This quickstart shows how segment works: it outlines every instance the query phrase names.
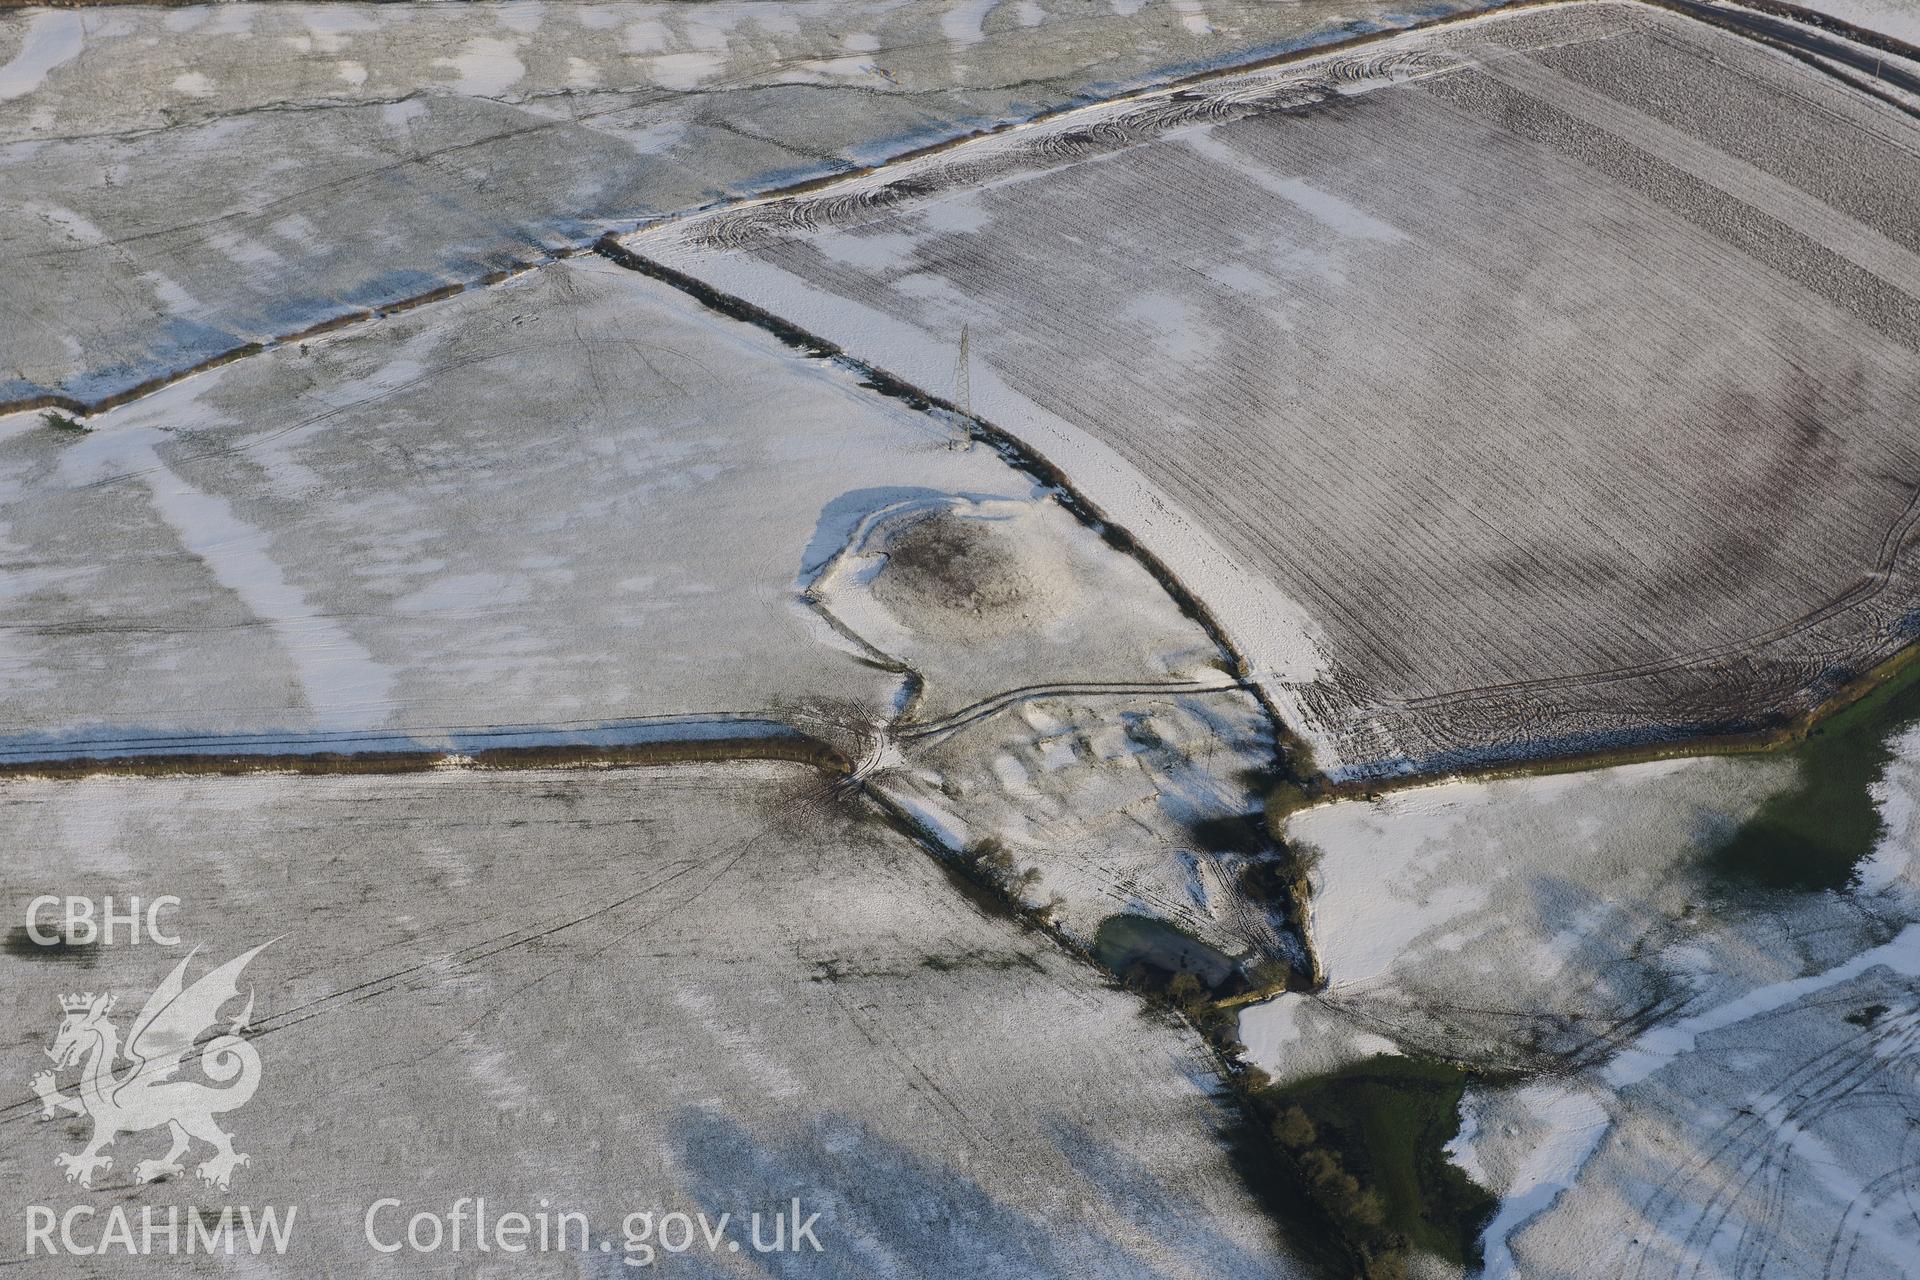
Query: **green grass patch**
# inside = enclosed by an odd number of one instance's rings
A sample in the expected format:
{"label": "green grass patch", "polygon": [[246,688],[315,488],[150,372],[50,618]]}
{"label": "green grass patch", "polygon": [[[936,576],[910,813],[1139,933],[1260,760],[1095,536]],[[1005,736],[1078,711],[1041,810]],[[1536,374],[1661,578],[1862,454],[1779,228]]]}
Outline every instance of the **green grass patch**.
{"label": "green grass patch", "polygon": [[54,429],[72,433],[86,434],[90,429],[85,423],[69,415],[56,411],[47,411],[42,416],[44,424]]}
{"label": "green grass patch", "polygon": [[1909,661],[1896,668],[1884,682],[1847,707],[1814,724],[1804,740],[1782,753],[1798,767],[1796,784],[1770,799],[1710,857],[1710,869],[1717,878],[1778,889],[1804,891],[1843,888],[1884,833],[1884,825],[1868,790],[1893,759],[1892,738],[1920,719],[1920,662]]}
{"label": "green grass patch", "polygon": [[1438,1060],[1382,1055],[1329,1074],[1262,1091],[1276,1142],[1291,1156],[1301,1181],[1370,1275],[1397,1275],[1409,1251],[1428,1253],[1460,1266],[1477,1266],[1480,1234],[1498,1206],[1496,1199],[1448,1160],[1444,1148],[1459,1133],[1459,1105],[1470,1075],[1458,1066]]}

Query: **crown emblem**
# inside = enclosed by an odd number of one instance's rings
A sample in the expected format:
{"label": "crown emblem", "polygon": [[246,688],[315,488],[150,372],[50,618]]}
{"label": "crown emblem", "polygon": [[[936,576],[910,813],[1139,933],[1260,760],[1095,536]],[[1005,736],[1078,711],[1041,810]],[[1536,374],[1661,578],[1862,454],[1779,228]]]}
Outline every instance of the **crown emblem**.
{"label": "crown emblem", "polygon": [[94,993],[61,995],[59,998],[62,1009],[67,1013],[84,1012],[90,1008],[95,998]]}

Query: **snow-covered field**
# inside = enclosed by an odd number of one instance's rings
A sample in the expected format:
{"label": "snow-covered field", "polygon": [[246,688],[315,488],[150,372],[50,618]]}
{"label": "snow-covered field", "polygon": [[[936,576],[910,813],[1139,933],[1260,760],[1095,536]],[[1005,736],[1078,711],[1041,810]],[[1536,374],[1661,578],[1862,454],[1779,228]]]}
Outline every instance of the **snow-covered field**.
{"label": "snow-covered field", "polygon": [[[797,766],[727,765],[528,773],[457,771],[403,778],[106,779],[8,785],[0,801],[10,917],[36,893],[181,894],[168,926],[204,945],[194,972],[274,939],[248,970],[262,1080],[253,1102],[227,1119],[251,1164],[236,1171],[230,1201],[301,1206],[295,1245],[276,1275],[473,1275],[477,1254],[376,1254],[362,1235],[366,1207],[386,1196],[402,1202],[375,1230],[396,1237],[412,1213],[484,1195],[493,1215],[550,1204],[589,1215],[595,1246],[520,1262],[512,1274],[652,1274],[623,1267],[622,1219],[633,1211],[763,1214],[797,1196],[819,1219],[820,1255],[748,1259],[784,1276],[1270,1277],[1296,1275],[1285,1249],[1227,1161],[1217,1083],[1203,1046],[1034,931],[971,906],[925,853]],[[61,1018],[49,986],[125,991],[121,1023],[184,953],[150,945],[91,948],[79,962],[0,952],[3,1236],[0,1263],[21,1261],[23,1207],[74,1198],[52,1157],[76,1146],[74,1124],[43,1121],[28,1085]],[[134,1162],[161,1154],[164,1133],[122,1136],[96,1186],[128,1194]],[[769,1274],[705,1249],[660,1264],[667,1274]],[[139,1204],[193,1206],[211,1194],[190,1176],[142,1187]],[[63,1274],[129,1274],[127,1258],[62,1259]]]}
{"label": "snow-covered field", "polygon": [[913,495],[967,494],[1030,504],[1033,482],[935,418],[862,391],[852,379],[598,257],[566,262],[486,291],[236,363],[95,418],[85,435],[48,426],[37,413],[3,420],[0,507],[11,561],[0,677],[11,758],[173,748],[208,751],[207,735],[239,736],[238,748],[295,752],[404,744],[472,751],[505,725],[563,734],[667,717],[762,716],[839,703],[855,721],[888,716],[899,685],[802,599],[803,582],[871,510]]}
{"label": "snow-covered field", "polygon": [[[1726,837],[1791,776],[1789,766],[1773,760],[1698,759],[1522,780],[1446,784],[1304,811],[1288,821],[1288,840],[1318,854],[1310,925],[1330,983],[1316,1003],[1332,1006],[1396,1040],[1444,1054],[1538,1070],[1588,1063],[1687,993],[1684,981],[1648,956],[1671,946],[1710,947],[1719,937],[1711,890],[1697,872],[1703,849]],[[1783,952],[1773,972],[1791,972],[1801,957]],[[1261,1062],[1271,1071],[1287,1071],[1283,1057]]]}
{"label": "snow-covered field", "polygon": [[1803,7],[1835,16],[1868,30],[1884,34],[1914,45],[1920,45],[1920,0],[1815,0]]}
{"label": "snow-covered field", "polygon": [[1735,726],[1799,711],[1906,640],[1917,593],[1909,546],[1919,461],[1906,425],[1920,408],[1920,214],[1920,125],[1761,45],[1654,7],[1596,3],[1526,10],[1072,115],[808,193],[705,215],[628,237],[632,249],[772,311],[981,416],[1033,447],[1171,566],[1318,740],[1321,764],[1348,771],[1421,768]]}
{"label": "snow-covered field", "polygon": [[1911,1120],[1920,1110],[1912,1044],[1920,1021],[1920,740],[1909,734],[1874,795],[1889,831],[1845,891],[1808,893],[1744,890],[1708,873],[1705,855],[1793,777],[1786,762],[1764,759],[1698,759],[1536,779],[1448,784],[1296,814],[1286,836],[1316,852],[1314,930],[1331,980],[1322,994],[1285,996],[1244,1013],[1241,1032],[1255,1061],[1282,1080],[1320,1073],[1371,1053],[1415,1051],[1451,1059],[1491,1076],[1469,1090],[1453,1158],[1504,1199],[1485,1236],[1487,1276],[1626,1275],[1642,1277],[1897,1276],[1920,1254]]}
{"label": "snow-covered field", "polygon": [[58,392],[90,404],[224,353],[578,248],[605,231],[884,159],[915,147],[1214,65],[1449,10],[1452,0],[1401,5],[1391,0],[1023,0],[638,3],[621,0],[510,0],[494,4],[224,3],[218,5],[0,9],[0,238],[9,266],[0,282],[0,407]]}

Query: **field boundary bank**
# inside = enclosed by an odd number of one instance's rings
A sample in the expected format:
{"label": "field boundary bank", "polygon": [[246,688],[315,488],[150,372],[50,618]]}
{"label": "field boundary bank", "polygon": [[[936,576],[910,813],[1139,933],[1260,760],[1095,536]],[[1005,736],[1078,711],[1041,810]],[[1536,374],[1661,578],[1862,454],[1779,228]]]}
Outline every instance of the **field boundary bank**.
{"label": "field boundary bank", "polygon": [[[1783,53],[1834,80],[1906,114],[1920,117],[1920,105],[1884,90],[1888,82],[1920,98],[1920,76],[1897,64],[1887,68],[1883,57],[1870,61],[1849,44],[1889,54],[1920,67],[1920,47],[1776,0],[1632,0],[1706,23]],[[1867,81],[1841,71],[1835,62],[1871,79]]]}
{"label": "field boundary bank", "polygon": [[331,775],[415,774],[447,770],[518,771],[574,767],[620,768],[699,763],[778,761],[810,765],[837,775],[851,774],[855,763],[836,747],[811,735],[795,732],[790,735],[651,742],[613,746],[542,746],[493,748],[465,754],[430,749],[314,752],[85,755],[0,762],[0,780],[62,780],[109,776],[162,777],[270,774]]}
{"label": "field boundary bank", "polygon": [[1910,640],[1890,656],[1855,677],[1826,699],[1773,725],[1650,740],[1620,747],[1509,758],[1478,765],[1441,766],[1424,772],[1330,780],[1323,775],[1321,788],[1298,803],[1269,809],[1270,816],[1277,819],[1324,803],[1381,796],[1460,782],[1490,782],[1584,772],[1662,761],[1727,756],[1764,756],[1786,751],[1800,745],[1825,721],[1853,706],[1920,662],[1920,639]]}

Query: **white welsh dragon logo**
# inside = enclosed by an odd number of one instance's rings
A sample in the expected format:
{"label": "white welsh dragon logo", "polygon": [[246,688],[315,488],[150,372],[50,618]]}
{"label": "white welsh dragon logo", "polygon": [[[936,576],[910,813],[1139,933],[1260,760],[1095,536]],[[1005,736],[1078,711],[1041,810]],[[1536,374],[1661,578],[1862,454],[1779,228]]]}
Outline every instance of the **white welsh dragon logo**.
{"label": "white welsh dragon logo", "polygon": [[[249,1157],[234,1150],[232,1136],[216,1125],[214,1117],[246,1105],[258,1086],[262,1066],[256,1049],[242,1036],[252,1012],[253,996],[224,1032],[196,1047],[201,1034],[218,1028],[220,1007],[237,997],[240,971],[270,942],[242,954],[185,987],[184,975],[198,947],[176,966],[135,1017],[123,1054],[117,1028],[108,1018],[114,998],[89,994],[60,997],[64,1018],[48,1054],[60,1071],[81,1066],[78,1092],[70,1096],[58,1092],[56,1071],[41,1071],[31,1082],[47,1117],[63,1113],[91,1117],[95,1128],[83,1151],[55,1156],[70,1183],[89,1188],[95,1171],[112,1168],[112,1158],[100,1153],[121,1134],[168,1126],[173,1144],[162,1158],[138,1161],[133,1171],[142,1183],[185,1172],[179,1162],[195,1138],[214,1147],[214,1153],[196,1168],[200,1179],[225,1191],[236,1167],[250,1163]],[[200,1071],[215,1084],[171,1079],[196,1048]],[[116,1075],[115,1064],[124,1056],[130,1068]]]}

